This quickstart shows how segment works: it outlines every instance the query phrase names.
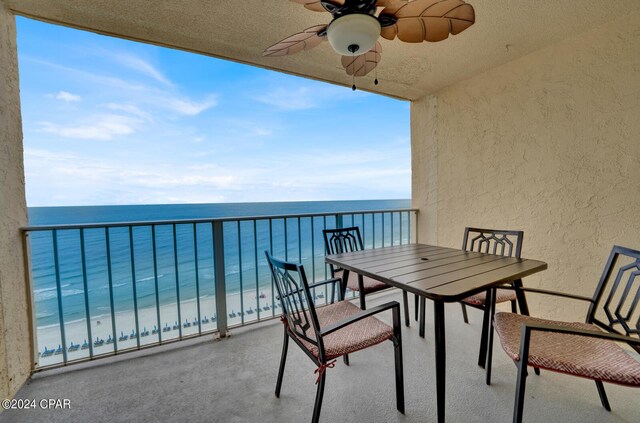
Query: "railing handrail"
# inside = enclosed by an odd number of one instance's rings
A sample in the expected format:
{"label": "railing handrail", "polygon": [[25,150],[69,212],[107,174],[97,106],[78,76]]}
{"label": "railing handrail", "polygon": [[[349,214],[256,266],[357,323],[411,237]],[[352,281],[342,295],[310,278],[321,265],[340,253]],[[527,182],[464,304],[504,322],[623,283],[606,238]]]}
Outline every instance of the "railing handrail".
{"label": "railing handrail", "polygon": [[392,213],[403,212],[419,212],[419,208],[398,208],[396,209],[381,209],[362,210],[331,212],[290,214],[269,215],[247,216],[211,218],[188,219],[166,220],[134,221],[118,222],[75,224],[43,225],[21,227],[20,232],[31,232],[57,230],[92,229],[93,228],[109,228],[138,226],[190,224],[237,221],[260,220],[267,220],[332,216],[344,216],[344,215]]}
{"label": "railing handrail", "polygon": [[[417,238],[417,208],[390,208],[386,209],[351,210],[227,217],[27,226],[20,229],[27,259],[28,300],[32,311],[31,319],[33,371],[57,367],[212,333],[224,338],[231,328],[278,317],[273,280],[260,271],[258,245],[273,252],[276,238],[280,249],[284,244],[284,259],[297,242],[297,255],[291,252],[292,260],[310,260],[312,280],[327,278],[328,267],[325,263],[317,274],[316,264],[325,250],[317,244],[319,230],[351,224],[369,228],[371,247],[410,243]],[[49,284],[42,292],[55,290],[55,304],[45,317],[57,315],[57,322],[44,327],[40,344],[31,247],[32,242],[38,244],[39,276]],[[169,281],[173,293],[160,299],[160,271],[162,265],[176,281]],[[151,280],[152,284],[142,297],[150,301],[139,301],[138,281]],[[162,228],[173,227],[172,235],[158,245],[156,233]],[[83,303],[64,303],[62,297],[84,293]],[[135,227],[152,229],[140,235],[141,247],[135,248]],[[114,241],[116,233],[113,228],[127,228],[128,236]],[[60,245],[67,254],[80,254],[80,258],[60,260]],[[114,289],[128,284],[130,290],[116,298]],[[209,273],[207,281],[201,280],[199,270],[205,263]],[[321,304],[329,299],[327,289],[315,297]],[[31,232],[50,233],[50,237],[30,236]],[[204,281],[209,293],[203,297],[200,290]],[[198,254],[198,246],[201,242],[205,251],[204,258]],[[53,257],[54,268],[49,270],[47,258]],[[97,328],[104,313],[106,326]],[[92,260],[93,271],[87,265],[87,255]],[[249,260],[243,260],[243,251],[249,253]],[[178,244],[185,246],[192,242],[194,246],[181,249]],[[118,324],[116,310],[123,313]],[[201,305],[202,301],[206,311],[203,319]],[[88,228],[98,232],[88,236]],[[64,296],[62,288],[71,286]],[[215,293],[206,300],[212,287]],[[109,293],[101,292],[96,292],[107,287]],[[246,242],[253,242],[253,252]],[[94,284],[89,286],[89,272]],[[190,329],[192,320],[197,332]],[[66,316],[65,307],[73,312]],[[112,251],[119,251],[116,258],[112,255]],[[78,312],[85,317],[77,320]],[[83,345],[74,341],[84,339]],[[247,272],[255,273],[254,280]],[[86,235],[91,248],[87,248]],[[227,309],[229,301],[231,314]]]}

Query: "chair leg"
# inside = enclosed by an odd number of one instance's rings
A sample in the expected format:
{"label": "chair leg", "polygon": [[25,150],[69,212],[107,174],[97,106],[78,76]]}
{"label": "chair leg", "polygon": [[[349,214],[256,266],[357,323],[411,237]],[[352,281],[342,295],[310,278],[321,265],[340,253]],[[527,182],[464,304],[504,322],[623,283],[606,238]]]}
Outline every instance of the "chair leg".
{"label": "chair leg", "polygon": [[419,319],[419,296],[414,294],[414,302],[415,308],[414,306],[415,314],[415,321],[418,321]]}
{"label": "chair leg", "polygon": [[405,413],[404,385],[402,347],[401,330],[400,315],[399,308],[393,308],[393,319],[394,337],[393,341],[394,345],[395,372],[396,394],[397,410],[403,414]]}
{"label": "chair leg", "polygon": [[517,314],[517,305],[516,300],[512,300],[510,301],[511,305],[511,312],[515,314]]}
{"label": "chair leg", "polygon": [[281,389],[285,365],[288,348],[288,344],[289,338],[286,327],[284,329],[284,338],[282,351],[281,358],[278,375],[275,393],[275,396],[279,398]]}
{"label": "chair leg", "polygon": [[610,405],[602,381],[595,381],[596,385],[600,398],[601,402],[603,406],[607,411],[611,411]]}
{"label": "chair leg", "polygon": [[405,319],[405,326],[408,327],[410,326],[409,305],[408,307],[408,296],[407,291],[403,291],[403,304]]}
{"label": "chair leg", "polygon": [[[523,284],[521,279],[513,282],[513,284],[517,298],[518,307],[520,311],[520,314],[529,316],[529,311],[528,306],[524,292],[517,288],[522,288]],[[540,368],[534,368],[535,375],[540,375]],[[512,300],[512,312],[516,313],[517,311]]]}
{"label": "chair leg", "polygon": [[531,331],[526,325],[523,325],[521,331],[520,350],[520,359],[517,364],[518,369],[518,373],[516,385],[516,391],[514,407],[513,423],[522,423],[524,401],[527,372],[527,368],[529,361],[529,350]]}
{"label": "chair leg", "polygon": [[323,398],[325,384],[326,376],[326,371],[321,373],[320,379],[318,383],[317,390],[314,407],[312,419],[312,423],[319,423],[320,414]]}
{"label": "chair leg", "polygon": [[466,306],[465,304],[461,302],[460,304],[461,306],[464,323],[468,324],[469,323],[468,318]]}
{"label": "chair leg", "polygon": [[366,310],[364,283],[363,276],[359,274],[358,278],[359,298],[361,311],[362,310]]}
{"label": "chair leg", "polygon": [[518,365],[518,373],[516,385],[516,392],[514,408],[513,423],[522,423],[523,411],[525,392],[527,372],[527,365],[521,359]]}
{"label": "chair leg", "polygon": [[343,361],[345,365],[349,366],[349,358],[348,354],[344,354],[346,355],[343,355]]}

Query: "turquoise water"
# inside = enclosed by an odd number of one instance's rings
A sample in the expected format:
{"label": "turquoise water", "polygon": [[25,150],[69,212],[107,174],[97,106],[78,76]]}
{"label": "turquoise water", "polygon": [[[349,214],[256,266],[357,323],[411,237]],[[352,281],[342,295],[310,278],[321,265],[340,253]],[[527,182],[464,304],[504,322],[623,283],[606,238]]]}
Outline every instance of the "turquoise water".
{"label": "turquoise water", "polygon": [[[107,237],[104,228],[84,230],[84,249],[86,260],[83,271],[80,230],[60,230],[57,235],[58,263],[59,273],[55,269],[53,232],[33,232],[30,237],[37,327],[60,325],[61,314],[65,323],[85,319],[87,308],[92,317],[133,310],[135,302],[138,309],[173,303],[192,300],[197,297],[212,297],[215,291],[211,224],[176,224],[174,237],[174,225],[160,225],[155,228],[155,249],[150,226],[133,227],[130,235],[128,227],[110,229]],[[303,263],[311,277],[324,278],[326,271],[323,260],[322,227],[336,227],[335,217],[309,219],[275,219],[270,226],[268,220],[224,223],[226,293],[255,292],[254,300],[271,282],[263,251],[272,249],[276,256]],[[29,209],[30,226],[48,225],[213,218],[395,209],[410,207],[410,200],[368,200],[362,201],[298,202],[219,204],[65,207],[35,207]],[[393,236],[398,244],[401,238],[408,242],[408,215],[345,216],[344,225],[360,225],[367,246],[389,245]],[[85,299],[85,280],[87,289],[88,305]],[[56,279],[59,278],[60,300]],[[59,301],[63,306],[60,314]]]}

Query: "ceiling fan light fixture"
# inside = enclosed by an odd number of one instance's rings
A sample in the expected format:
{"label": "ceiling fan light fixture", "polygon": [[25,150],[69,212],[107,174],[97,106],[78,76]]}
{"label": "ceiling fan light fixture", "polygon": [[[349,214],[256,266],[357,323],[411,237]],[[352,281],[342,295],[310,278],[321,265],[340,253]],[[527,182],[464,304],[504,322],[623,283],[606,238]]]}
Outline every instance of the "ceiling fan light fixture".
{"label": "ceiling fan light fixture", "polygon": [[358,13],[354,13],[337,18],[327,27],[327,37],[329,42],[335,51],[342,55],[358,55],[366,53],[373,48],[381,32],[381,26],[378,20],[374,16]]}

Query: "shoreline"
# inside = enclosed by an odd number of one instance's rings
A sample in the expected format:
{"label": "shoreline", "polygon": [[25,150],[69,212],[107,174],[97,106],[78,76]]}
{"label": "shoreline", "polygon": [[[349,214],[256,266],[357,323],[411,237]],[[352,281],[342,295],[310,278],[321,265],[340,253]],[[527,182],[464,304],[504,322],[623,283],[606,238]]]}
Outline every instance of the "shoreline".
{"label": "shoreline", "polygon": [[[65,323],[65,337],[67,344],[67,361],[88,358],[90,352],[89,341],[92,345],[94,355],[113,352],[116,343],[118,350],[138,347],[137,337],[135,331],[135,310],[115,312],[116,335],[114,340],[112,319],[110,314],[92,317],[90,322],[92,339],[89,340],[86,319],[80,319]],[[161,326],[157,332],[158,312],[155,306],[138,309],[138,319],[140,346],[158,342],[160,336],[164,339],[177,339],[181,336],[195,335],[199,333],[196,298],[180,302],[180,322],[178,322],[178,308],[176,302],[161,305],[159,310]],[[257,299],[255,289],[245,290],[242,295],[243,315],[241,315],[241,292],[227,294],[227,325],[234,325],[249,321],[255,321],[259,318],[278,316],[281,304],[276,300],[275,308],[271,305],[271,285],[261,290]],[[62,363],[63,359],[60,330],[60,326],[56,324],[37,327],[37,346],[38,353],[37,366],[44,366]],[[217,314],[215,310],[215,296],[200,297],[200,328],[202,332],[216,330]],[[323,304],[325,300],[324,291],[317,291],[316,296],[317,305]]]}

